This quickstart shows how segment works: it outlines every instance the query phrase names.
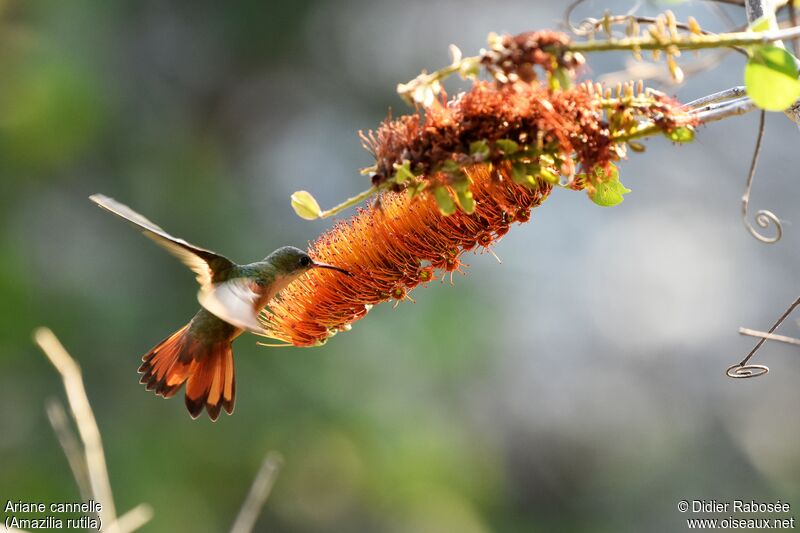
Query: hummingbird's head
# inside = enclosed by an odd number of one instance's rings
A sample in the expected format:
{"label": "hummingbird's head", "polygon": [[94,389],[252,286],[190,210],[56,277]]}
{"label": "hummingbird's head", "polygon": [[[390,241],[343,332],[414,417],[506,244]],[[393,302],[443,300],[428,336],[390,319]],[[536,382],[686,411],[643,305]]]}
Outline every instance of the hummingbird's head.
{"label": "hummingbird's head", "polygon": [[348,271],[335,266],[315,261],[303,250],[290,246],[286,246],[278,249],[271,253],[264,261],[269,263],[275,267],[281,274],[295,277],[313,268],[322,268],[334,270],[350,276]]}

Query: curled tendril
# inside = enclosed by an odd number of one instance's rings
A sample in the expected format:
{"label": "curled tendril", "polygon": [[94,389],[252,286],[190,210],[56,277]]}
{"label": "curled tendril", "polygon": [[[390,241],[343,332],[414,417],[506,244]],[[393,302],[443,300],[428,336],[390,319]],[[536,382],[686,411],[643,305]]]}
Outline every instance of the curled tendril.
{"label": "curled tendril", "polygon": [[766,335],[761,338],[750,352],[742,361],[727,368],[726,375],[732,378],[745,378],[756,377],[767,374],[769,370],[768,366],[755,364],[748,364],[749,361],[783,322],[800,304],[800,298],[797,298],[786,310],[768,331]]}
{"label": "curled tendril", "polygon": [[776,215],[772,212],[767,210],[762,210],[758,211],[754,219],[757,225],[762,228],[768,228],[771,224],[775,226],[775,235],[771,237],[767,237],[759,233],[749,222],[746,217],[746,204],[744,207],[744,222],[746,227],[753,237],[762,242],[770,244],[779,241],[782,236],[782,226],[780,221]]}
{"label": "curled tendril", "polygon": [[764,243],[774,243],[780,240],[782,236],[782,226],[778,217],[772,212],[768,210],[759,210],[754,219],[758,226],[765,229],[771,225],[775,225],[775,236],[769,237],[761,234],[748,219],[748,208],[751,191],[758,159],[760,154],[765,127],[765,111],[762,110],[760,114],[759,127],[756,143],[747,179],[745,191],[743,195],[741,209],[743,222],[745,226],[754,238]]}
{"label": "curled tendril", "polygon": [[725,374],[729,377],[738,379],[758,377],[767,374],[769,370],[768,366],[755,364],[751,365],[743,365],[738,363],[728,367]]}

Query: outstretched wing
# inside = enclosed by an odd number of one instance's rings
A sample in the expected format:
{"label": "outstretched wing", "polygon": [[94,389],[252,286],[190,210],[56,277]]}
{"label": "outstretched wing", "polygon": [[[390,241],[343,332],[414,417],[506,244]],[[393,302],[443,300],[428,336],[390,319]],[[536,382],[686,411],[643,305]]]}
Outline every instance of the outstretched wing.
{"label": "outstretched wing", "polygon": [[196,274],[198,283],[204,288],[209,286],[217,280],[217,274],[235,266],[233,262],[223,256],[202,248],[197,247],[179,238],[173,237],[157,225],[125,205],[120,203],[113,199],[101,194],[95,194],[89,198],[99,206],[139,227],[146,236],[154,241],[179,259]]}
{"label": "outstretched wing", "polygon": [[229,279],[219,279],[218,274],[236,266],[233,262],[223,256],[191,244],[182,239],[171,236],[160,227],[127,206],[101,194],[95,194],[89,198],[99,206],[139,227],[145,235],[174,255],[195,272],[201,287],[198,293],[198,300],[203,307],[219,318],[237,327],[261,335],[267,333],[259,323],[257,316],[269,295],[265,294],[264,289],[245,277]]}
{"label": "outstretched wing", "polygon": [[198,300],[204,308],[219,318],[237,327],[265,337],[267,333],[258,321],[258,315],[265,303],[268,296],[261,287],[248,278],[240,277],[202,287],[198,293]]}

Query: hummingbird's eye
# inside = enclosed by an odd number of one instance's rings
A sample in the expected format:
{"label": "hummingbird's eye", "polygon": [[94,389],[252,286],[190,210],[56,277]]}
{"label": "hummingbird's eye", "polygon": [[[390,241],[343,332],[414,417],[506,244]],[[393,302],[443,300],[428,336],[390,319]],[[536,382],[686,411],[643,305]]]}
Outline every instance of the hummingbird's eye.
{"label": "hummingbird's eye", "polygon": [[310,257],[308,256],[302,256],[299,262],[301,267],[307,267],[311,265],[312,261]]}

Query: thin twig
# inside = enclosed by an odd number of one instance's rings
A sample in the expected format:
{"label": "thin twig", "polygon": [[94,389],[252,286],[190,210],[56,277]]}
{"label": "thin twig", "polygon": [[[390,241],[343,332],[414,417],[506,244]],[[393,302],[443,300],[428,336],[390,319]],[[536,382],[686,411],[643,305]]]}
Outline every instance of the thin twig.
{"label": "thin twig", "polygon": [[119,529],[123,533],[136,531],[150,521],[153,516],[153,508],[148,504],[139,504],[139,505],[128,511],[118,518],[116,522]]}
{"label": "thin twig", "polygon": [[[796,308],[800,305],[800,297],[793,302],[767,332],[767,334],[772,334],[794,310]],[[737,366],[741,367],[745,366],[753,356],[761,347],[765,343],[767,339],[766,337],[762,337],[755,346],[748,354]]]}
{"label": "thin twig", "polygon": [[82,501],[89,501],[92,496],[87,464],[80,445],[76,436],[69,425],[63,405],[57,399],[50,399],[45,402],[47,416],[63,450],[79,490]]}
{"label": "thin twig", "polygon": [[744,0],[705,0],[707,1],[724,4],[733,5],[740,7],[744,7]]}
{"label": "thin twig", "polygon": [[772,334],[760,331],[742,327],[739,328],[739,333],[743,335],[751,336],[785,343],[800,346],[800,339],[782,335]]}
{"label": "thin twig", "polygon": [[100,433],[84,388],[80,368],[76,361],[72,359],[50,329],[40,328],[34,331],[35,341],[61,375],[69,403],[81,438],[84,444],[84,449],[90,484],[94,498],[103,506],[99,513],[105,530],[114,533],[118,532],[115,509]]}
{"label": "thin twig", "polygon": [[377,192],[380,189],[376,186],[373,186],[368,189],[327,210],[323,211],[319,214],[319,218],[327,218],[336,214],[352,206],[356,205]]}
{"label": "thin twig", "polygon": [[744,104],[748,104],[750,101],[748,97],[739,98],[720,102],[710,103],[700,107],[693,109],[693,112],[699,114],[705,114],[709,112],[726,109],[728,107],[734,106],[738,106]]}
{"label": "thin twig", "polygon": [[248,533],[252,531],[263,506],[270,494],[278,475],[282,462],[281,456],[275,452],[269,452],[264,459],[260,468],[251,486],[250,490],[232,527],[231,533]]}
{"label": "thin twig", "polygon": [[[600,19],[588,17],[580,21],[576,27],[571,21],[572,12],[585,0],[577,0],[570,4],[565,11],[563,23],[574,35],[584,37],[588,36],[593,37],[596,32],[609,25],[625,23],[632,21],[641,24],[658,24],[659,19],[656,17],[640,16],[634,15],[638,4],[624,15],[607,15]],[[686,23],[675,21],[675,28],[691,31],[695,28]],[[723,33],[735,33],[745,31],[747,26],[734,28]],[[735,46],[733,49],[743,55],[748,56],[748,51],[741,47]],[[699,32],[702,35],[713,36],[719,34],[700,29]],[[611,39],[615,38],[612,34],[607,36]]]}
{"label": "thin twig", "polygon": [[102,530],[111,533],[129,533],[143,526],[152,518],[152,508],[146,504],[141,504],[118,518],[116,516],[105,457],[103,451],[100,433],[85,390],[79,365],[67,352],[49,328],[38,328],[34,333],[34,340],[61,375],[70,408],[83,444],[82,450],[68,424],[63,407],[56,401],[47,402],[47,413],[66,455],[84,501],[93,499],[102,506],[99,514]]}
{"label": "thin twig", "polygon": [[681,50],[697,50],[713,48],[767,44],[800,36],[800,27],[792,27],[784,29],[761,32],[735,32],[723,34],[705,35],[681,35],[674,38],[665,38],[657,39],[649,35],[616,39],[574,42],[559,48],[575,52],[590,52],[636,50],[662,50],[672,46],[676,47]]}
{"label": "thin twig", "polygon": [[748,98],[746,99],[739,99],[718,108],[705,112],[697,113],[697,118],[700,124],[706,124],[734,116],[745,114],[756,109],[756,105]]}
{"label": "thin twig", "polygon": [[766,237],[758,232],[748,219],[748,209],[751,191],[757,165],[762,145],[765,127],[765,112],[763,109],[760,113],[759,128],[756,142],[746,183],[746,188],[742,198],[741,211],[743,223],[753,237],[761,242],[770,244],[779,241],[782,236],[782,226],[778,217],[772,212],[768,210],[760,210],[756,213],[755,220],[758,225],[762,228],[767,228],[771,224],[775,225],[776,234],[772,237]]}
{"label": "thin twig", "polygon": [[740,98],[746,96],[746,90],[744,86],[737,86],[696,99],[684,105],[695,110],[705,105],[722,101],[728,101]]}

